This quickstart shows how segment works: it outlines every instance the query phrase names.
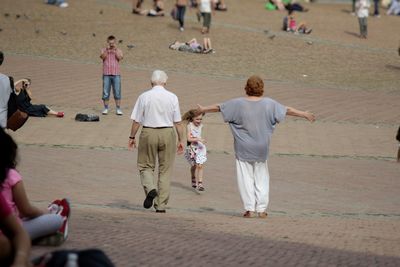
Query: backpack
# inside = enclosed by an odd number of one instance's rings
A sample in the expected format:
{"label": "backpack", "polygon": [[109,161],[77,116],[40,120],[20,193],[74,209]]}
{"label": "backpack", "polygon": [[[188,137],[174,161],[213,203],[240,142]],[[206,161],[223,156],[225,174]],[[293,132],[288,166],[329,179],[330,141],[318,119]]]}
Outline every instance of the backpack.
{"label": "backpack", "polygon": [[34,267],[67,267],[71,266],[78,267],[115,267],[114,265],[104,252],[98,249],[88,249],[86,250],[60,250],[47,253],[37,258],[32,261]]}
{"label": "backpack", "polygon": [[87,122],[98,121],[100,120],[98,115],[92,114],[86,114],[78,113],[77,115],[76,113],[75,119],[76,121]]}
{"label": "backpack", "polygon": [[22,111],[18,109],[17,98],[17,96],[15,92],[14,83],[13,77],[9,76],[10,84],[11,89],[12,87],[12,91],[10,95],[8,103],[7,120],[7,128],[12,130],[15,131],[22,127],[25,123],[28,120],[29,116],[27,113]]}

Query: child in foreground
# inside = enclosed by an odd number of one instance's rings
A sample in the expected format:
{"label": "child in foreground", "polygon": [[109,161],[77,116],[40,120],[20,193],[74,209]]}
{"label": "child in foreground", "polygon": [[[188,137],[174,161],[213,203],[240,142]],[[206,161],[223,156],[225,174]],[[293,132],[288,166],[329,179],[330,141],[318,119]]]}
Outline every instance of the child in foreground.
{"label": "child in foreground", "polygon": [[193,109],[194,110],[190,110],[183,115],[182,120],[188,121],[187,128],[187,145],[185,153],[185,157],[191,166],[190,170],[191,176],[192,187],[197,189],[200,191],[204,191],[203,180],[203,164],[207,161],[205,141],[201,135],[203,126],[202,121],[204,114],[200,113]]}

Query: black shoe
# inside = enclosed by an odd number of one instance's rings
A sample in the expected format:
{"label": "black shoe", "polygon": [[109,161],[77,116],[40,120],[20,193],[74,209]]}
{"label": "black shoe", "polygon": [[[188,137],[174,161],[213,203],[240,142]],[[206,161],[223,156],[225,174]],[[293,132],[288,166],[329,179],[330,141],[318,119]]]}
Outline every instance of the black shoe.
{"label": "black shoe", "polygon": [[166,210],[156,210],[156,213],[166,213]]}
{"label": "black shoe", "polygon": [[147,209],[150,209],[148,208],[152,207],[154,198],[157,196],[157,192],[156,189],[154,189],[150,191],[147,195],[145,201],[144,199],[143,207]]}

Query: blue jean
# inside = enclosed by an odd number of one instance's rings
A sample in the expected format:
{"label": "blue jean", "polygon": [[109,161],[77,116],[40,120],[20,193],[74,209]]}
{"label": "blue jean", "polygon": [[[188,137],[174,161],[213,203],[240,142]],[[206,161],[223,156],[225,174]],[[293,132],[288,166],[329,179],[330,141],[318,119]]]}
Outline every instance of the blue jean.
{"label": "blue jean", "polygon": [[111,86],[113,89],[114,100],[120,100],[121,98],[121,80],[120,75],[103,75],[103,91],[102,100],[109,100],[110,96]]}
{"label": "blue jean", "polygon": [[374,15],[377,16],[379,15],[379,0],[374,0]]}
{"label": "blue jean", "polygon": [[180,26],[180,27],[184,27],[184,19],[186,8],[186,6],[181,6],[177,5],[177,15]]}

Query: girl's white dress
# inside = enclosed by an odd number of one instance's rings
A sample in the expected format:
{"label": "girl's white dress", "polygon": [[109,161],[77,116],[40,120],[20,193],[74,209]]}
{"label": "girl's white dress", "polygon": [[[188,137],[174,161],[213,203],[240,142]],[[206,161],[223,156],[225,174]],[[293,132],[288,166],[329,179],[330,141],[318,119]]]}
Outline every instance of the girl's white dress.
{"label": "girl's white dress", "polygon": [[[206,147],[202,142],[192,142],[186,147],[185,156],[185,157],[189,163],[193,166],[197,164],[204,164],[207,160],[207,155],[206,157],[207,152]],[[196,126],[191,122],[189,122],[187,127],[187,131],[189,132],[191,137],[196,138],[201,138],[201,134],[203,125],[197,126]]]}

